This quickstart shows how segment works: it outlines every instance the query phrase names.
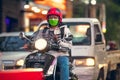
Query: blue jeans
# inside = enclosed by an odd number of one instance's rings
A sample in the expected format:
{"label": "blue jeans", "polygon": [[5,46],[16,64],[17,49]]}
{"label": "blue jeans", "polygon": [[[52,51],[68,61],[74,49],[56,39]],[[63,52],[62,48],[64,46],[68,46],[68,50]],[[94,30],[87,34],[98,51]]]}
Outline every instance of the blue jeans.
{"label": "blue jeans", "polygon": [[59,56],[58,59],[58,65],[60,68],[60,80],[69,80],[69,61],[68,57],[64,56]]}

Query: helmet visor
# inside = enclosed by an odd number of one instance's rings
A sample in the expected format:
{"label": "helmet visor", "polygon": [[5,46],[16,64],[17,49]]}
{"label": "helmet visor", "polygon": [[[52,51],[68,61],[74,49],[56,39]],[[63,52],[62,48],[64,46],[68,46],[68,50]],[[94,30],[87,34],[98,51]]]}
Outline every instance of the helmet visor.
{"label": "helmet visor", "polygon": [[59,21],[59,19],[50,19],[48,20],[50,25],[53,27],[57,26]]}

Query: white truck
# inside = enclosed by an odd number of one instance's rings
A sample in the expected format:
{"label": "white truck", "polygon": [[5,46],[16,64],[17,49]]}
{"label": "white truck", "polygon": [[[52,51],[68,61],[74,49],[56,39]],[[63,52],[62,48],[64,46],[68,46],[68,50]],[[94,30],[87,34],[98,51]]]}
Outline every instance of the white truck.
{"label": "white truck", "polygon": [[[79,79],[80,80],[120,80],[120,73],[119,69],[120,65],[120,52],[119,50],[111,51],[106,51],[106,43],[104,35],[102,31],[100,23],[98,19],[94,18],[66,18],[62,20],[64,24],[66,24],[69,28],[71,31],[73,35],[73,41],[72,39],[73,45],[71,51],[74,67],[73,71],[76,73]],[[47,26],[48,25],[47,21],[44,21],[39,24],[40,29]]]}

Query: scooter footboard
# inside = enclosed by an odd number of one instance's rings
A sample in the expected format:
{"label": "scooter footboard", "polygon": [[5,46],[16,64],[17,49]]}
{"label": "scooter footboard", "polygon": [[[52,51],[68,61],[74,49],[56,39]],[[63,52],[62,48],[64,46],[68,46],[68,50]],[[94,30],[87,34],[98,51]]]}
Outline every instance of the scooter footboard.
{"label": "scooter footboard", "polygon": [[9,70],[4,70],[0,71],[0,80],[44,80],[44,75],[42,69],[36,69],[31,68],[27,69],[23,69]]}

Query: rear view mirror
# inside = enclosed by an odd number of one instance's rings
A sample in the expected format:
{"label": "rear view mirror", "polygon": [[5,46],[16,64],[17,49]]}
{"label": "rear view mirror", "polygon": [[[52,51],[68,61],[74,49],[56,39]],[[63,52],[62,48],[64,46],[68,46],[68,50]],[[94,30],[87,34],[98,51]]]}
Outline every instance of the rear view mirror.
{"label": "rear view mirror", "polygon": [[19,37],[20,38],[22,39],[26,38],[25,33],[24,32],[20,32]]}
{"label": "rear view mirror", "polygon": [[19,38],[29,40],[27,41],[32,42],[25,34],[24,32],[20,32],[19,37]]}

